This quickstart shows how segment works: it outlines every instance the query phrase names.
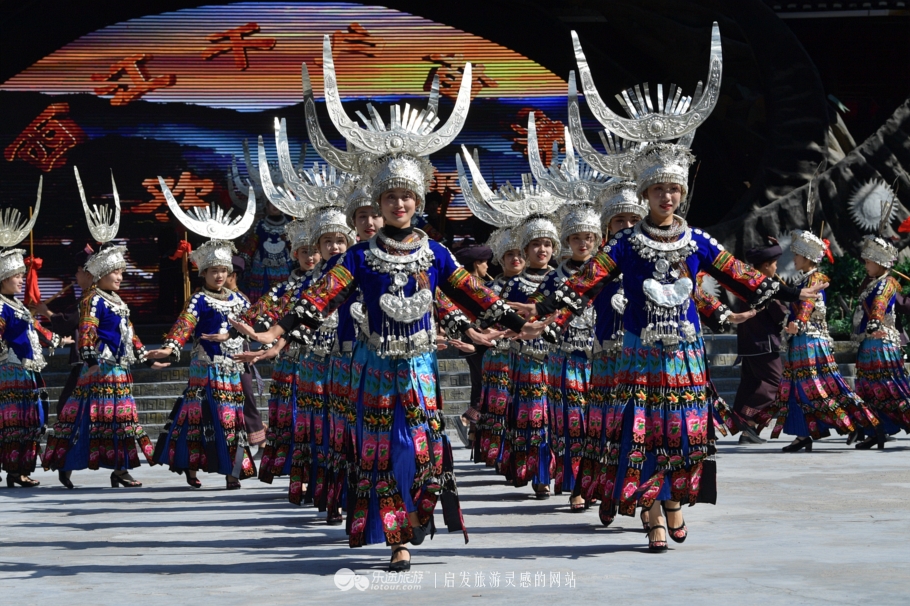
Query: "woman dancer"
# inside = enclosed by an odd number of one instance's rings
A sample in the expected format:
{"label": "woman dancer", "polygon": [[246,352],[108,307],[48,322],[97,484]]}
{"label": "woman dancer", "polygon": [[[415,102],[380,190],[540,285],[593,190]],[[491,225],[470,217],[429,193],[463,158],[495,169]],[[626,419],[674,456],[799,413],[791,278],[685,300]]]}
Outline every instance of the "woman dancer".
{"label": "woman dancer", "polygon": [[129,319],[130,307],[116,294],[122,284],[126,247],[111,244],[119,228],[120,210],[119,195],[112,175],[114,210],[88,205],[78,170],[74,168],[79,192],[91,234],[102,246],[85,262],[85,270],[92,276],[94,285],[82,298],[78,345],[83,364],[79,379],[72,395],[63,407],[47,443],[43,459],[43,468],[61,471],[60,480],[67,488],[73,488],[70,476],[73,470],[111,468],[111,486],[142,487],[129,473],[130,469],[140,466],[139,450],[152,465],[153,447],[148,436],[139,423],[136,405],[131,393],[132,389],[131,365],[139,361],[153,368],[165,368],[168,364],[148,360],[146,350],[137,336]]}
{"label": "woman dancer", "polygon": [[230,240],[244,234],[254,219],[255,197],[251,194],[245,215],[234,224],[213,208],[192,217],[183,212],[163,180],[158,179],[170,209],[185,227],[195,233],[212,237],[189,255],[206,283],[187,301],[183,311],[165,338],[162,348],[148,352],[149,359],[178,358],[182,347],[192,339],[189,383],[172,414],[173,422],[157,463],[168,465],[171,471],[185,474],[187,483],[192,489],[203,486],[197,475],[198,470],[225,475],[227,490],[240,489],[240,480],[254,476],[256,472],[250,455],[243,414],[244,395],[241,383],[242,364],[232,358],[242,351],[242,340],[238,338],[222,340],[216,336],[229,332],[228,319],[241,315],[250,305],[245,298],[223,286],[232,268],[232,257],[237,252]]}
{"label": "woman dancer", "polygon": [[[854,317],[854,340],[859,342],[856,369],[856,393],[876,414],[880,423],[875,429],[875,433],[856,445],[856,449],[884,448],[886,435],[897,433],[901,429],[910,432],[910,381],[905,370],[895,309],[895,303],[902,286],[895,278],[889,275],[889,270],[897,260],[898,250],[882,237],[865,236],[862,255],[865,262],[866,270],[870,280],[860,295],[858,308]],[[882,215],[890,219],[891,213],[887,212]]]}
{"label": "woman dancer", "polygon": [[[458,305],[493,321],[501,317],[520,332],[525,322],[507,311],[504,304],[457,266],[448,250],[411,226],[411,218],[421,208],[433,168],[421,154],[428,154],[449,143],[459,130],[470,95],[470,67],[466,67],[453,118],[443,128],[444,136],[427,125],[412,132],[394,120],[388,130],[374,120],[368,135],[346,117],[338,98],[330,44],[326,36],[323,57],[326,87],[333,104],[333,120],[344,135],[358,141],[359,154],[331,148],[319,130],[308,77],[304,81],[305,103],[311,140],[320,153],[349,168],[365,165],[371,168],[373,198],[386,224],[371,241],[358,243],[337,259],[322,278],[305,292],[291,315],[270,331],[255,338],[269,342],[299,322],[315,328],[359,288],[363,295],[367,326],[364,372],[356,388],[363,411],[357,418],[359,457],[348,513],[351,546],[385,541],[393,549],[390,571],[409,570],[411,557],[403,543],[420,544],[428,531],[440,488],[454,489],[454,485],[442,486],[443,448],[435,382],[435,334],[432,307],[437,285]],[[473,339],[486,342],[476,331],[466,329]],[[435,86],[431,102],[434,110],[424,116],[435,116]],[[237,329],[255,335],[247,326],[237,323]]]}
{"label": "woman dancer", "polygon": [[41,483],[29,477],[35,469],[40,437],[44,430],[47,399],[40,373],[46,364],[41,347],[42,340],[49,348],[72,343],[72,337],[61,337],[47,330],[35,321],[29,311],[15,296],[21,292],[25,279],[24,250],[12,248],[24,239],[36,222],[40,206],[42,185],[40,180],[35,212],[29,221],[20,223],[21,217],[17,209],[8,210],[0,220],[0,315],[0,468],[7,472],[7,486],[35,487]]}
{"label": "woman dancer", "polygon": [[[832,427],[845,434],[855,431],[857,427],[878,425],[878,420],[846,383],[840,373],[832,352],[826,319],[826,300],[823,294],[818,300],[804,300],[791,303],[788,323],[785,330],[786,343],[782,343],[783,375],[776,403],[758,418],[764,423],[776,417],[777,423],[770,436],[775,439],[782,432],[796,436],[791,444],[782,448],[783,452],[812,451],[813,438],[818,438],[821,430]],[[818,264],[827,252],[827,245],[822,239],[807,231],[796,231],[791,246],[797,273],[793,283],[799,288],[821,288],[829,282],[828,278],[818,270]]]}

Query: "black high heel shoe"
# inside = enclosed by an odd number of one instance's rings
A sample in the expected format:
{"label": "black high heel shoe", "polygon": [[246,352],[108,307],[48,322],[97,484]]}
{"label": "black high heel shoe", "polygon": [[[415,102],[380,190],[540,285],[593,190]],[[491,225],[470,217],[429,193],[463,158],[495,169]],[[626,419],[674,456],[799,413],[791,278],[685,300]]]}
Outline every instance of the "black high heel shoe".
{"label": "black high heel shoe", "polygon": [[336,510],[335,512],[328,512],[326,521],[327,525],[336,526],[342,524],[343,520],[343,516],[341,512]]}
{"label": "black high heel shoe", "polygon": [[[409,558],[408,560],[399,560],[394,562],[390,561],[388,569],[389,572],[405,572],[410,570],[411,563]],[[396,548],[393,552],[391,557],[394,557],[398,553],[402,551],[407,551],[410,557],[409,549],[403,545]]]}
{"label": "black high heel shoe", "polygon": [[669,521],[668,512],[676,512],[682,510],[681,506],[674,508],[668,508],[662,504],[663,509],[667,523],[667,534],[671,540],[677,543],[683,543],[686,539],[688,534],[685,522],[679,527],[671,527]]}
{"label": "black high heel shoe", "polygon": [[191,477],[185,471],[185,478],[187,483],[191,488],[195,488],[197,489],[202,487],[202,484],[198,477]]}
{"label": "black high heel shoe", "polygon": [[812,452],[813,441],[811,437],[799,437],[791,444],[782,448],[782,452],[790,453],[794,453],[804,449],[808,452]]}
{"label": "black high heel shoe", "polygon": [[538,500],[542,500],[549,499],[550,495],[549,487],[548,485],[538,484],[532,483],[532,488],[535,494],[535,496]]}
{"label": "black high heel shoe", "polygon": [[419,545],[423,543],[430,530],[430,519],[425,524],[418,526],[414,528],[412,537],[410,541],[411,545]]}
{"label": "black high heel shoe", "polygon": [[68,489],[74,489],[74,485],[70,479],[70,473],[62,470],[58,470],[58,479],[61,484]]}
{"label": "black high heel shoe", "polygon": [[660,530],[664,530],[666,532],[663,525],[659,525],[657,526],[652,526],[648,533],[649,542],[648,547],[649,552],[654,553],[662,553],[668,551],[668,544],[666,540],[651,540],[651,533]]}
{"label": "black high heel shoe", "polygon": [[135,480],[128,476],[128,474],[120,475],[115,472],[112,472],[110,477],[111,483],[111,487],[114,488],[121,486],[131,488],[141,487],[142,483]]}
{"label": "black high heel shoe", "polygon": [[13,474],[8,474],[7,479],[7,485],[10,489],[16,484],[22,487],[29,488],[37,486],[41,483],[40,482],[27,477],[21,475],[17,476]]}

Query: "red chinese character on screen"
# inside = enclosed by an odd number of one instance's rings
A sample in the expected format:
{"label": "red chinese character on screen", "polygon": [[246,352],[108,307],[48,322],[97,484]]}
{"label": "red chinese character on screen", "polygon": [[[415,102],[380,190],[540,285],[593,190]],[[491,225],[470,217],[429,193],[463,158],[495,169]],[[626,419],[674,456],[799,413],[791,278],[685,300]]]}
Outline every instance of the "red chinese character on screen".
{"label": "red chinese character on screen", "polygon": [[135,54],[127,57],[111,65],[110,72],[106,74],[92,74],[91,79],[96,82],[110,82],[93,90],[97,96],[114,95],[111,101],[111,106],[121,106],[126,105],[157,89],[171,87],[176,84],[176,75],[172,74],[160,76],[150,77],[145,64],[155,58],[150,54]]}
{"label": "red chinese character on screen", "polygon": [[[439,76],[441,94],[454,100],[457,96],[466,62],[463,54],[458,53],[454,54],[431,54],[422,59],[439,65],[431,70],[423,89],[429,91],[435,74]],[[485,74],[485,68],[483,64],[472,63],[472,70],[471,99],[473,100],[481,89],[497,87],[499,83]]]}
{"label": "red chinese character on screen", "polygon": [[364,27],[357,23],[351,23],[345,32],[337,30],[332,34],[331,41],[333,49],[337,49],[340,53],[349,54],[360,55],[371,58],[377,57],[384,47],[385,43],[383,39],[377,36],[370,34]]}
{"label": "red chinese character on screen", "polygon": [[564,149],[565,126],[561,121],[549,119],[542,111],[523,108],[517,114],[518,123],[510,126],[517,135],[512,138],[512,149],[522,153],[527,157],[528,150],[527,129],[527,118],[530,111],[535,111],[535,122],[540,153],[544,165],[549,165],[552,159],[553,141],[558,142],[560,151]]}
{"label": "red chinese character on screen", "polygon": [[68,103],[57,103],[49,106],[25,128],[5,150],[4,155],[7,161],[19,159],[29,163],[47,173],[66,164],[66,152],[87,140],[86,134],[68,115],[70,109]]}
{"label": "red chinese character on screen", "polygon": [[219,43],[203,53],[202,58],[206,60],[211,60],[223,54],[231,52],[233,56],[235,66],[240,70],[246,70],[249,66],[247,50],[271,50],[277,43],[276,38],[267,38],[252,40],[244,38],[260,31],[260,26],[256,23],[248,23],[248,24],[222,32],[209,35],[206,39],[211,43]]}
{"label": "red chinese character on screen", "polygon": [[[176,181],[172,178],[164,178],[165,183],[179,201],[183,207],[192,206],[207,206],[210,204],[201,198],[213,192],[214,184],[211,179],[201,178],[185,170]],[[151,201],[144,202],[133,207],[129,212],[137,214],[144,214],[155,213],[155,218],[159,221],[168,222],[168,215],[166,207],[162,212],[157,212],[162,206],[166,206],[166,201],[157,177],[145,179],[142,184],[153,197]]]}

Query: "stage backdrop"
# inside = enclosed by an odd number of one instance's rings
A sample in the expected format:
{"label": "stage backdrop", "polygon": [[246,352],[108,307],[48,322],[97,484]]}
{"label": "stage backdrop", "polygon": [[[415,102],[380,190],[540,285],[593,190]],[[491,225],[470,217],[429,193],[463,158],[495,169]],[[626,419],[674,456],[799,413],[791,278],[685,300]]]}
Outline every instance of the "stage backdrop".
{"label": "stage backdrop", "polygon": [[[473,62],[472,104],[467,123],[456,143],[480,149],[481,165],[488,179],[501,183],[527,172],[525,129],[528,111],[535,110],[545,160],[554,139],[562,140],[565,112],[566,74],[555,74],[518,53],[467,32],[393,9],[349,3],[245,3],[187,9],[129,20],[101,29],[71,42],[0,85],[4,119],[0,125],[0,202],[26,211],[34,202],[39,176],[44,176],[44,194],[34,240],[35,255],[44,259],[40,285],[46,298],[71,281],[70,253],[90,240],[72,170],[78,165],[89,200],[111,200],[111,171],[116,179],[122,205],[120,237],[129,247],[129,265],[123,293],[140,322],[156,319],[159,258],[170,253],[182,229],[169,215],[155,177],[163,176],[184,206],[216,203],[228,208],[236,194],[228,180],[232,159],[237,159],[241,178],[247,178],[241,143],[248,139],[255,157],[255,139],[263,134],[271,160],[276,162],[272,124],[275,117],[286,117],[293,155],[303,154],[306,167],[319,158],[306,147],[300,75],[301,62],[309,65],[324,131],[339,147],[343,144],[322,106],[322,36],[331,35],[341,95],[351,116],[371,99],[385,117],[387,104],[407,100],[423,108],[434,73],[441,79],[440,115],[448,118],[466,61]],[[449,232],[470,232],[477,228],[459,193],[452,145],[433,156],[438,171],[432,188],[448,203]]]}

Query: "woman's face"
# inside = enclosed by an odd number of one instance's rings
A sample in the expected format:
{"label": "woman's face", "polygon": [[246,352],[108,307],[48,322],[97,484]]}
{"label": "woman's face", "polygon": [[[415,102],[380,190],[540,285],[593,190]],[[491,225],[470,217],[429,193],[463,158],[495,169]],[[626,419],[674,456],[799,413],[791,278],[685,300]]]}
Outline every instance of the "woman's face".
{"label": "woman's face", "polygon": [[341,233],[334,232],[323,234],[318,241],[318,247],[321,258],[328,259],[336,255],[344,253],[347,248],[347,238]]}
{"label": "woman's face", "polygon": [[308,271],[314,268],[321,258],[320,254],[316,247],[302,246],[297,248],[294,254],[298,262],[300,270],[304,271]]}
{"label": "woman's face", "polygon": [[3,280],[0,284],[0,290],[4,294],[17,294],[21,292],[25,279],[25,273],[19,273]]}
{"label": "woman's face", "polygon": [[417,204],[417,200],[415,194],[409,190],[401,188],[394,188],[383,193],[380,198],[380,208],[384,225],[387,225],[398,228],[405,228],[410,226],[411,220],[416,212]]}
{"label": "woman's face", "polygon": [[207,268],[203,273],[206,286],[209,290],[218,291],[223,287],[227,279],[228,274],[232,272],[232,268],[221,266]]}
{"label": "woman's face", "polygon": [[488,261],[475,261],[474,264],[475,272],[474,270],[475,275],[482,276],[488,275],[487,274],[489,264]]}
{"label": "woman's face", "polygon": [[614,235],[622,230],[630,228],[642,220],[636,213],[620,213],[610,218],[609,229],[610,235]]}
{"label": "woman's face", "polygon": [[869,260],[864,260],[865,264],[865,268],[868,276],[872,278],[877,278],[883,275],[887,272],[887,268],[873,261]]}
{"label": "woman's face", "polygon": [[505,276],[510,277],[517,275],[525,268],[525,259],[519,249],[513,249],[506,252],[503,256],[503,272]]}
{"label": "woman's face", "polygon": [[682,198],[682,189],[679,184],[671,183],[659,183],[649,186],[645,193],[648,201],[650,216],[653,222],[658,225],[668,224],[679,205]]}
{"label": "woman's face", "polygon": [[97,284],[99,288],[109,291],[115,291],[119,290],[123,279],[123,269],[117,269],[99,279]]}
{"label": "woman's face", "polygon": [[583,261],[588,259],[592,254],[598,243],[596,234],[589,232],[579,232],[569,236],[569,245],[572,252],[572,258],[577,261]]}
{"label": "woman's face", "polygon": [[531,268],[538,269],[543,268],[547,266],[553,253],[553,244],[551,238],[535,238],[529,242],[525,249],[526,257]]}
{"label": "woman's face", "polygon": [[796,253],[794,256],[794,266],[797,271],[808,271],[814,268],[817,265],[805,257]]}
{"label": "woman's face", "polygon": [[357,209],[354,215],[354,224],[360,241],[368,241],[383,225],[383,219],[381,215],[376,214],[371,206],[367,206]]}

